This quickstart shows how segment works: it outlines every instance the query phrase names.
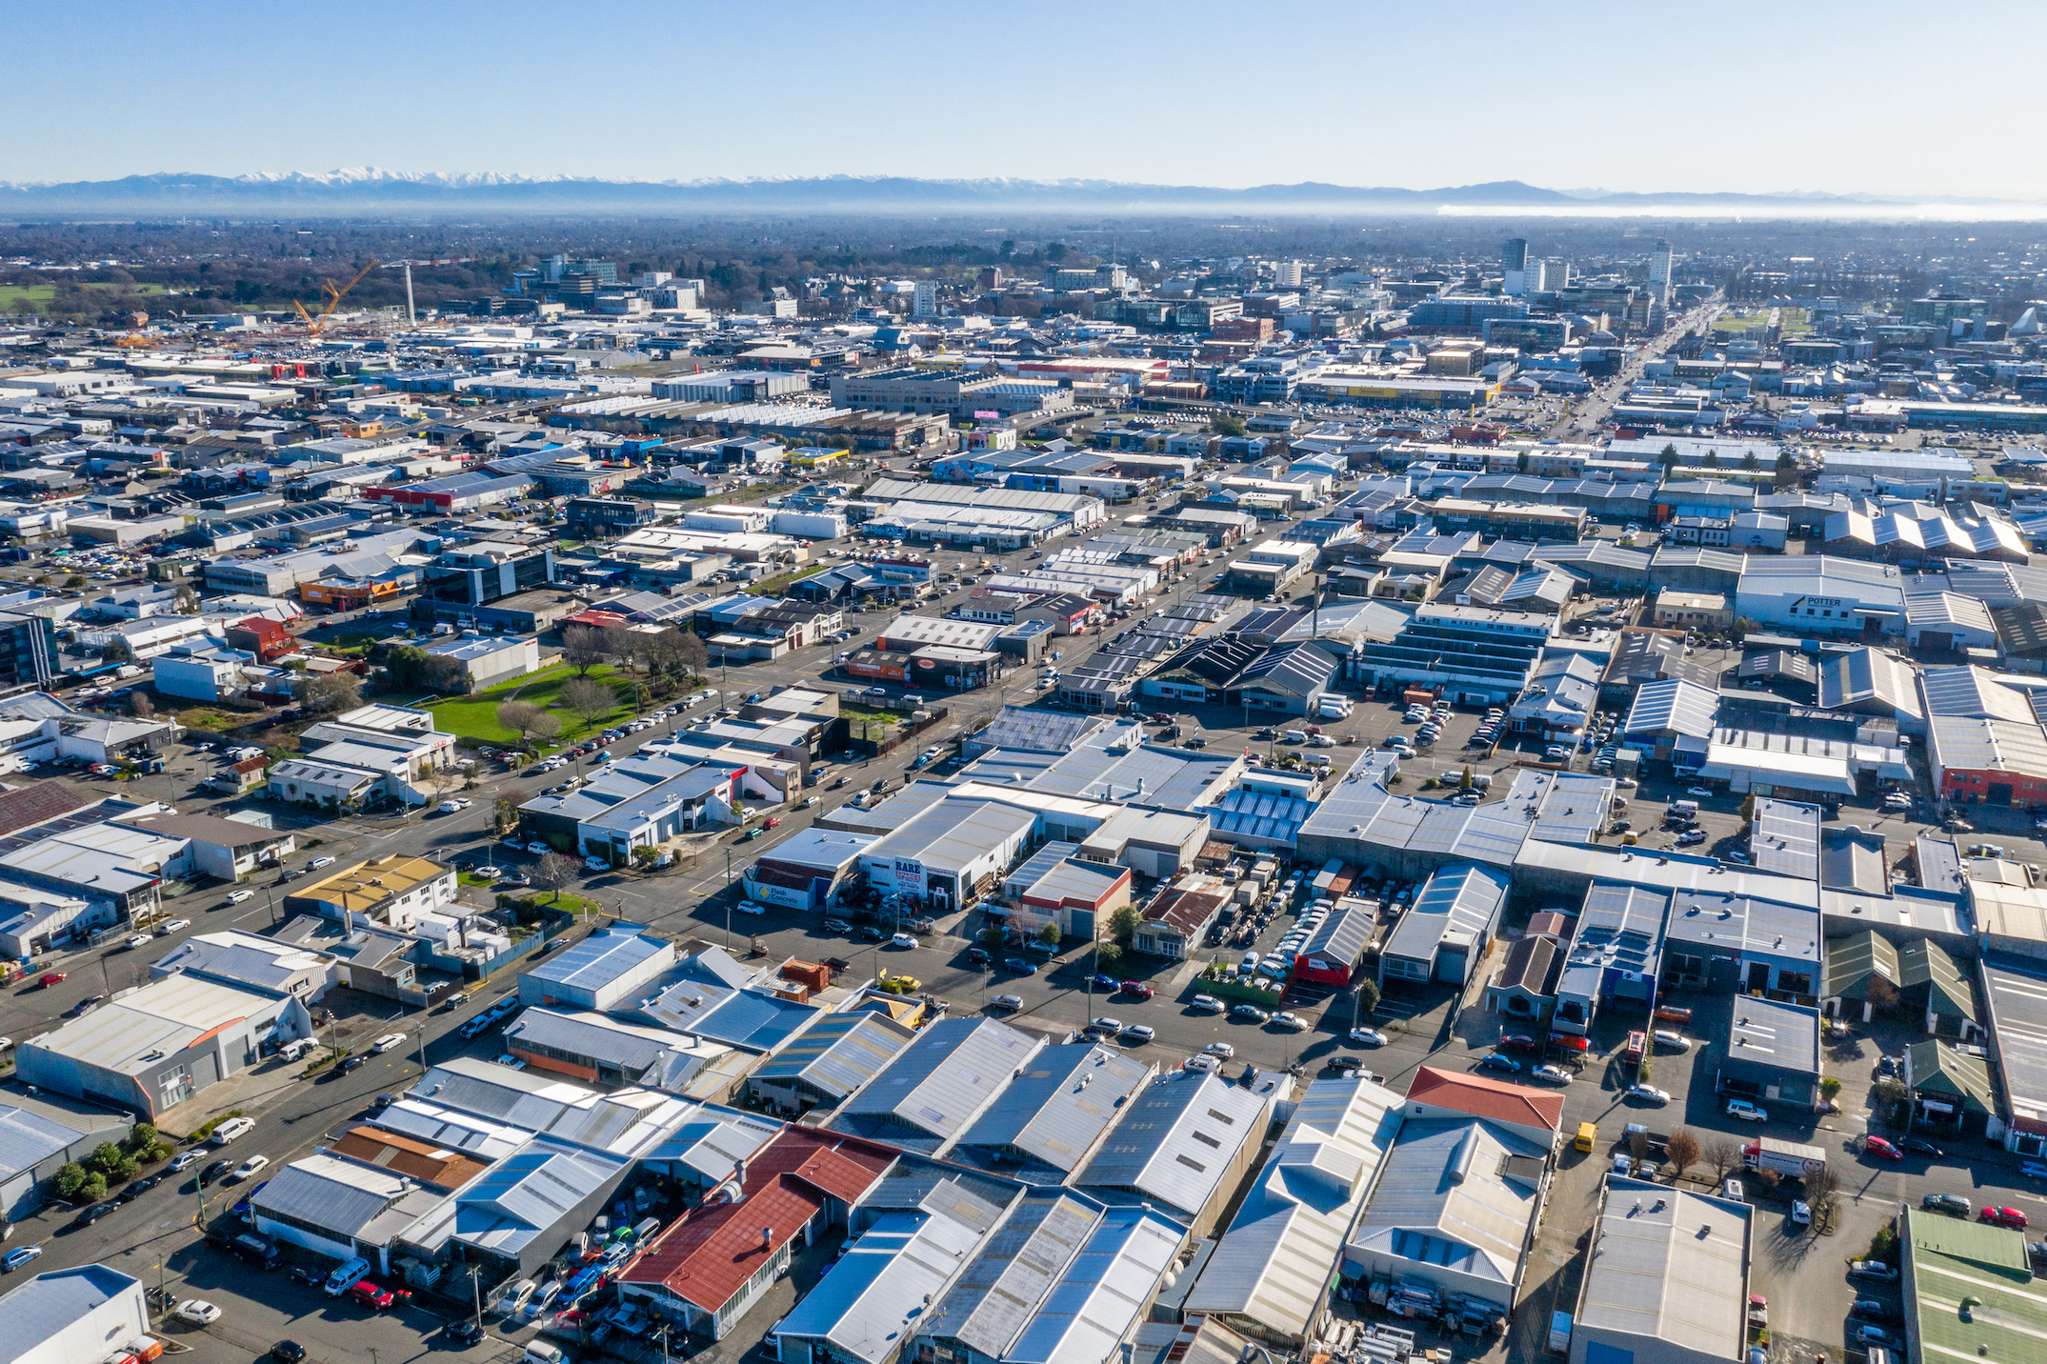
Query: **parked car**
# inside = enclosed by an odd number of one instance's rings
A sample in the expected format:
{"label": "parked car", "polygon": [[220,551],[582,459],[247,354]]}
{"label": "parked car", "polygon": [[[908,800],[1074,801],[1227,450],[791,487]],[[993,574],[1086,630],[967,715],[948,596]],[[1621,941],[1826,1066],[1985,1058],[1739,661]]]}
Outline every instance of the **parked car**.
{"label": "parked car", "polygon": [[1982,1221],[1995,1225],[2013,1229],[2024,1230],[2029,1226],[2029,1220],[2026,1214],[2020,1210],[2009,1206],[1986,1206],[1980,1209],[1979,1215]]}
{"label": "parked car", "polygon": [[8,1252],[4,1259],[0,1259],[0,1271],[11,1272],[28,1264],[43,1255],[43,1248],[39,1245],[25,1245]]}
{"label": "parked car", "polygon": [[1530,1074],[1532,1079],[1545,1083],[1560,1084],[1569,1084],[1574,1078],[1571,1072],[1563,1067],[1551,1064],[1538,1065]]}
{"label": "parked car", "polygon": [[1898,1276],[1896,1268],[1888,1262],[1876,1260],[1853,1260],[1848,1267],[1849,1277],[1869,1279],[1880,1282],[1895,1282]]}
{"label": "parked car", "polygon": [[208,1326],[220,1320],[223,1312],[216,1304],[200,1299],[189,1299],[179,1303],[174,1311],[174,1315],[179,1321],[198,1326]]}
{"label": "parked car", "polygon": [[1266,1010],[1247,1003],[1240,1003],[1231,1008],[1229,1016],[1232,1021],[1263,1024],[1269,1021],[1270,1015]]}
{"label": "parked car", "polygon": [[1631,1087],[1628,1092],[1628,1097],[1634,1101],[1657,1106],[1667,1105],[1671,1100],[1671,1093],[1650,1084],[1638,1084]]}
{"label": "parked car", "polygon": [[1961,1195],[1950,1193],[1932,1193],[1924,1196],[1921,1205],[1924,1210],[1939,1212],[1944,1214],[1966,1218],[1972,1213],[1972,1207],[1968,1199]]}
{"label": "parked car", "polygon": [[1904,1160],[1904,1153],[1888,1139],[1875,1135],[1869,1135],[1864,1138],[1863,1150],[1866,1155],[1890,1162],[1898,1162]]}
{"label": "parked car", "polygon": [[1744,1121],[1761,1123],[1769,1121],[1767,1110],[1749,1101],[1740,1099],[1731,1099],[1726,1103],[1725,1110],[1726,1116]]}
{"label": "parked car", "polygon": [[1921,1137],[1908,1136],[1900,1139],[1896,1143],[1901,1150],[1908,1154],[1936,1160],[1944,1158],[1945,1152],[1941,1147]]}
{"label": "parked car", "polygon": [[1522,1062],[1501,1052],[1492,1052],[1481,1058],[1478,1064],[1479,1068],[1500,1071],[1504,1073],[1519,1073],[1523,1068]]}
{"label": "parked car", "polygon": [[380,1036],[372,1043],[371,1052],[378,1054],[385,1053],[403,1045],[407,1039],[407,1035],[402,1032],[392,1032]]}
{"label": "parked car", "polygon": [[1223,1001],[1216,997],[1204,994],[1196,994],[1189,1001],[1188,1007],[1192,1012],[1208,1014],[1219,1014],[1225,1012],[1226,1007]]}
{"label": "parked car", "polygon": [[1305,1018],[1290,1011],[1283,1011],[1272,1015],[1269,1021],[1271,1026],[1286,1031],[1295,1032],[1304,1031],[1309,1025]]}
{"label": "parked car", "polygon": [[1533,1037],[1526,1034],[1512,1033],[1503,1035],[1496,1044],[1500,1049],[1527,1053],[1540,1052],[1541,1046]]}
{"label": "parked car", "polygon": [[1024,1007],[1024,1000],[1016,994],[999,994],[990,1001],[990,1008],[1008,1011],[1018,1011]]}
{"label": "parked car", "polygon": [[1361,1027],[1350,1030],[1348,1034],[1349,1040],[1361,1046],[1376,1048],[1385,1046],[1388,1040],[1385,1034],[1375,1029]]}

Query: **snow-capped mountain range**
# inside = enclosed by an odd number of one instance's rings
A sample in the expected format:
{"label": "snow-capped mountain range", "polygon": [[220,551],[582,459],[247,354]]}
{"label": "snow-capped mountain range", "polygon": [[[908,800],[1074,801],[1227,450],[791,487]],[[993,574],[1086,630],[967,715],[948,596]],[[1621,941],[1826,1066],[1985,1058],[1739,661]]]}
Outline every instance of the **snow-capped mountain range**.
{"label": "snow-capped mountain range", "polygon": [[1118,211],[1165,213],[1232,212],[1346,214],[1528,211],[1549,214],[1752,212],[1856,216],[1915,211],[1922,201],[1910,197],[1811,193],[1637,192],[1545,188],[1511,180],[1427,189],[1349,186],[1312,182],[1232,188],[1149,184],[1093,179],[931,179],[897,176],[766,177],[750,179],[647,180],[481,173],[411,172],[361,166],[322,172],[287,171],[225,176],[185,173],[141,174],[111,180],[31,183],[0,182],[0,212],[202,214],[214,212],[349,215],[389,212],[814,212],[868,213]]}

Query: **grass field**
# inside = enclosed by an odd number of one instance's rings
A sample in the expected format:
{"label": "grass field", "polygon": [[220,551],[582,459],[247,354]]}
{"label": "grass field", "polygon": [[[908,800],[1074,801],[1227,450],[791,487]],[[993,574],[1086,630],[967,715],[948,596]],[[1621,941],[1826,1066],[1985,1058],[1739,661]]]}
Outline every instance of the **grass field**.
{"label": "grass field", "polygon": [[[1725,333],[1738,334],[1767,330],[1770,320],[1770,309],[1757,312],[1724,314],[1714,320],[1714,330]],[[1786,335],[1804,330],[1809,326],[1810,316],[1806,309],[1794,307],[1785,307],[1778,310],[1780,330]]]}
{"label": "grass field", "polygon": [[[48,305],[55,296],[56,286],[49,284],[21,285],[0,284],[0,312],[30,311]],[[138,283],[128,288],[129,292],[145,296],[156,296],[165,293],[163,285]],[[106,291],[124,287],[106,283],[85,283],[80,287],[92,291]]]}
{"label": "grass field", "polygon": [[516,744],[518,736],[498,723],[497,710],[502,703],[516,699],[531,702],[556,715],[563,727],[557,743],[573,743],[594,731],[604,729],[632,715],[631,690],[611,666],[600,665],[590,670],[590,679],[613,683],[620,702],[589,726],[558,704],[561,687],[578,675],[569,664],[558,664],[530,676],[505,682],[472,696],[439,701],[429,705],[441,730],[482,743]]}

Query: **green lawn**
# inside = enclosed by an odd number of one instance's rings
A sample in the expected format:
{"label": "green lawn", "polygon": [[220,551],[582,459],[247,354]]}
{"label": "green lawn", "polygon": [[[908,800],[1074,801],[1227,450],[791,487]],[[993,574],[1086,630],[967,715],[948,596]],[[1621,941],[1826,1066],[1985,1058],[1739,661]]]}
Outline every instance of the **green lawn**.
{"label": "green lawn", "polygon": [[[0,284],[0,312],[30,311],[48,305],[55,296],[56,286],[51,284],[18,285]],[[151,283],[136,283],[129,291],[142,296],[156,296],[165,293],[164,285]],[[80,286],[85,290],[107,291],[125,287],[103,282],[88,282]]]}
{"label": "green lawn", "polygon": [[774,595],[786,590],[791,584],[825,571],[828,565],[820,563],[811,565],[783,574],[762,579],[752,584],[751,591],[761,595]]}
{"label": "green lawn", "polygon": [[502,703],[515,699],[531,702],[553,712],[564,726],[556,743],[573,743],[593,731],[609,727],[633,715],[631,688],[613,668],[604,664],[590,669],[591,680],[612,682],[620,703],[589,726],[558,704],[561,686],[577,677],[576,669],[566,663],[554,665],[530,676],[505,682],[476,695],[439,701],[429,705],[441,730],[482,743],[515,744],[518,736],[498,723],[497,710]]}

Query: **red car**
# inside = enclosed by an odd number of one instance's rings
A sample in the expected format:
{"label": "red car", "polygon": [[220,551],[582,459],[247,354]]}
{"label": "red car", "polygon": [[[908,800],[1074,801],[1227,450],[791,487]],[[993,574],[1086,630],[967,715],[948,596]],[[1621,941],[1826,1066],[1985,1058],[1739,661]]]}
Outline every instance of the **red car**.
{"label": "red car", "polygon": [[1903,1152],[1890,1141],[1880,1136],[1871,1135],[1864,1138],[1864,1153],[1887,1161],[1898,1162],[1904,1159]]}
{"label": "red car", "polygon": [[2010,1207],[1985,1206],[1980,1211],[1981,1220],[1995,1225],[2022,1230],[2029,1226],[2027,1215],[2018,1209]]}
{"label": "red car", "polygon": [[1120,984],[1120,993],[1142,999],[1150,999],[1155,995],[1154,987],[1146,982],[1138,980],[1122,980]]}
{"label": "red car", "polygon": [[1497,1047],[1506,1050],[1524,1052],[1534,1052],[1540,1049],[1538,1044],[1531,1036],[1516,1033],[1504,1035],[1498,1040]]}
{"label": "red car", "polygon": [[50,971],[41,975],[38,982],[39,988],[48,988],[63,982],[67,978],[66,973],[59,971]]}
{"label": "red car", "polygon": [[409,1301],[412,1295],[410,1290],[402,1289],[395,1290],[381,1285],[372,1280],[366,1279],[359,1281],[348,1290],[349,1295],[358,1302],[380,1312]]}
{"label": "red car", "polygon": [[781,822],[780,818],[771,816],[765,820],[764,825],[766,828],[771,829],[778,827]]}

